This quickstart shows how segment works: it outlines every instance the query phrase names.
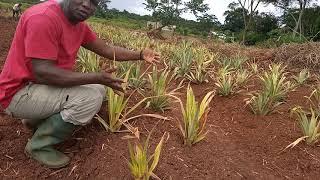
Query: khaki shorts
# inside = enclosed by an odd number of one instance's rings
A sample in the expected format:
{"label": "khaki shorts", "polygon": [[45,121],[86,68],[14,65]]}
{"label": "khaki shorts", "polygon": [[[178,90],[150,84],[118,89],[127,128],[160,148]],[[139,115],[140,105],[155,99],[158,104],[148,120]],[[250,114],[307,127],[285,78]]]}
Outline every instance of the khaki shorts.
{"label": "khaki shorts", "polygon": [[35,84],[29,84],[24,88],[17,92],[6,110],[5,109],[6,113],[16,118],[27,119],[32,119],[36,120],[45,119],[56,113],[60,113],[64,121],[77,125],[85,125],[91,122],[94,115],[98,112],[105,97],[106,91],[103,85],[94,84],[70,87],[66,88],[45,85]]}

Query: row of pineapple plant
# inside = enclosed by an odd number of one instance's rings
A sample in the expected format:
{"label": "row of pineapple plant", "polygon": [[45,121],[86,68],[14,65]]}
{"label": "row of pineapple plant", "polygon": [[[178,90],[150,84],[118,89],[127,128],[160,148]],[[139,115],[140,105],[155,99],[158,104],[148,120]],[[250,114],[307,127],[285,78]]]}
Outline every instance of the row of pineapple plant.
{"label": "row of pineapple plant", "polygon": [[[112,132],[119,132],[124,125],[136,138],[139,138],[139,131],[131,125],[128,121],[141,116],[128,117],[129,114],[145,101],[148,100],[148,103],[153,109],[163,111],[168,108],[172,97],[177,98],[181,105],[181,110],[183,114],[183,119],[179,124],[179,128],[184,139],[184,144],[189,145],[195,144],[205,138],[206,133],[205,126],[207,120],[207,116],[210,110],[209,105],[213,97],[213,92],[208,93],[199,105],[196,100],[191,87],[188,87],[186,104],[184,106],[181,100],[175,96],[175,92],[182,86],[182,81],[177,88],[169,91],[169,84],[174,77],[175,76],[165,69],[160,74],[155,66],[150,74],[148,74],[150,85],[150,96],[143,99],[137,103],[134,107],[127,109],[129,99],[132,94],[128,97],[125,97],[124,93],[115,92],[110,88],[107,87],[107,95],[108,103],[106,109],[109,113],[108,122],[97,115],[98,121],[108,130]],[[164,141],[164,136],[162,137],[155,150],[154,154],[148,157],[148,154],[150,133],[144,144],[138,142],[133,145],[129,144],[129,149],[130,159],[128,163],[130,171],[135,179],[148,179],[151,177],[157,177],[153,172],[157,165],[159,160],[160,154]],[[92,56],[84,56],[83,52],[81,52],[78,59],[81,64],[83,72],[97,71],[102,70],[96,60],[99,58]],[[124,76],[125,84],[123,84],[123,89],[128,88],[130,72],[133,66],[132,64],[127,66],[127,72]],[[150,115],[148,116],[165,119],[164,117],[155,115]],[[81,62],[87,58],[88,62]],[[91,54],[91,51],[86,53]]]}
{"label": "row of pineapple plant", "polygon": [[[181,46],[185,53],[182,59],[191,60],[186,62],[176,62],[172,62],[167,58],[170,67],[175,69],[172,75],[168,69],[158,73],[158,69],[154,68],[151,73],[141,73],[139,64],[134,64],[135,73],[132,73],[132,82],[127,81],[136,88],[141,88],[142,86],[133,84],[140,84],[140,82],[133,83],[133,80],[141,80],[147,74],[150,92],[143,100],[147,102],[147,106],[157,111],[162,111],[168,110],[171,98],[178,98],[174,95],[175,89],[172,92],[167,89],[172,79],[178,75],[186,78],[193,82],[205,82],[207,78],[207,71],[211,64],[215,58],[204,58],[210,54],[208,52],[202,53],[203,49],[192,49],[186,42]],[[269,67],[270,71],[258,76],[263,85],[263,90],[257,93],[253,93],[247,103],[255,114],[260,114],[265,115],[273,111],[275,107],[282,103],[285,98],[286,94],[296,86],[303,84],[310,74],[307,70],[301,71],[298,76],[293,77],[296,83],[294,84],[287,80],[286,74],[282,65],[273,65]],[[187,99],[185,105],[180,101],[183,118],[179,124],[179,128],[184,139],[184,144],[189,145],[195,144],[204,138],[206,134],[205,127],[208,113],[210,109],[209,105],[215,93],[209,92],[204,98],[200,105],[196,101],[191,87],[188,85],[187,94]],[[251,72],[243,68],[243,65],[246,60],[241,58],[232,61],[224,60],[219,63],[221,67],[216,74],[216,83],[219,95],[227,96],[233,93],[251,76]],[[144,161],[147,156],[148,142],[144,146],[136,143],[134,147],[129,146],[131,160],[129,164],[130,169],[135,179],[148,179],[150,176],[155,177],[157,176],[152,172],[155,168],[154,163],[148,168],[149,161]],[[297,107],[291,111],[297,115],[301,126],[306,136],[302,137],[309,143],[314,143],[318,141],[319,134],[318,132],[319,124],[317,111],[311,109],[309,113]],[[158,145],[155,153],[151,157],[155,157],[154,161],[156,165],[159,158],[161,149],[163,145],[163,136]],[[253,74],[258,74],[258,67],[256,63],[250,64]],[[118,121],[120,125],[117,132],[126,121],[121,114],[117,119],[123,119]],[[118,115],[126,108],[127,101],[120,100],[123,102]],[[310,98],[316,98],[318,93],[314,91]],[[127,126],[128,129],[135,130],[133,127]],[[142,173],[136,171],[141,171],[140,167],[144,167]],[[149,46],[146,42],[142,47]],[[201,53],[191,54],[197,51]],[[132,67],[130,64],[125,68]],[[167,48],[174,46],[163,46]],[[184,50],[189,48],[190,51]],[[111,89],[107,92],[112,92]],[[112,96],[116,95],[115,92]]]}
{"label": "row of pineapple plant", "polygon": [[136,50],[141,49],[147,48],[152,48],[161,53],[164,65],[165,63],[168,69],[174,70],[175,76],[182,77],[187,79],[195,83],[199,83],[208,82],[208,74],[210,71],[211,65],[215,62],[217,58],[217,54],[211,53],[207,48],[199,46],[195,47],[194,43],[190,41],[183,41],[180,43],[166,43],[154,41],[151,40],[141,33],[131,33],[122,29],[111,27],[104,27],[96,23],[91,23],[98,34],[110,41],[110,43],[115,45],[122,46],[127,48]]}

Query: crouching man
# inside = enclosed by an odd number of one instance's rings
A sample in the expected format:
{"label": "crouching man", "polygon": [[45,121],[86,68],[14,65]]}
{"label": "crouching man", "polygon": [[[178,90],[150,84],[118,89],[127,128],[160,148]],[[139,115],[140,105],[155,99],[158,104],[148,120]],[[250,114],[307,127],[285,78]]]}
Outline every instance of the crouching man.
{"label": "crouching man", "polygon": [[109,59],[113,59],[114,52],[117,60],[125,61],[130,60],[143,60],[149,63],[159,62],[159,55],[151,50],[133,51],[108,45],[94,34],[84,21],[94,14],[100,0],[50,0],[36,5],[28,9],[23,13],[17,26],[15,35],[4,66],[0,76],[0,106],[8,114],[16,118],[28,119],[24,122],[34,127],[35,131],[25,148],[25,154],[50,168],[60,168],[69,164],[70,158],[55,149],[54,145],[62,142],[73,133],[76,126],[83,126],[89,123],[99,110],[105,95],[105,85],[119,91],[123,91],[121,87],[123,80],[112,77],[113,69],[95,73],[81,73],[73,71],[78,50],[81,46]]}

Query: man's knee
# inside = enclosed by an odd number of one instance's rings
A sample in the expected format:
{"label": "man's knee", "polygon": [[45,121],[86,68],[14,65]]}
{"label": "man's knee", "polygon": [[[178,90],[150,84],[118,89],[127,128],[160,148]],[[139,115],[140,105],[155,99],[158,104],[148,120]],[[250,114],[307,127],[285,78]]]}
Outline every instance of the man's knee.
{"label": "man's knee", "polygon": [[106,93],[106,89],[104,85],[98,84],[92,84],[88,85],[85,86],[87,86],[94,89],[98,90],[101,95],[101,96],[105,97]]}
{"label": "man's knee", "polygon": [[106,95],[106,87],[103,85],[99,85],[99,84],[96,86],[99,91],[104,98]]}
{"label": "man's knee", "polygon": [[103,95],[100,90],[96,89],[92,89],[88,91],[87,92],[85,99],[82,105],[85,106],[91,107],[90,108],[93,112],[94,110],[94,114],[96,114],[99,110],[101,106],[105,96],[104,97],[104,93]]}
{"label": "man's knee", "polygon": [[98,112],[104,99],[105,95],[101,93],[101,92],[100,90],[98,94],[96,91],[94,95],[92,95],[94,100],[93,103],[95,106],[96,104],[96,109]]}
{"label": "man's knee", "polygon": [[101,107],[104,97],[98,89],[85,86],[86,87],[81,87],[81,89],[77,89],[82,92],[76,97],[75,97],[66,105],[64,110],[60,113],[65,121],[72,123],[76,125],[85,125],[90,123],[95,114],[97,114]]}

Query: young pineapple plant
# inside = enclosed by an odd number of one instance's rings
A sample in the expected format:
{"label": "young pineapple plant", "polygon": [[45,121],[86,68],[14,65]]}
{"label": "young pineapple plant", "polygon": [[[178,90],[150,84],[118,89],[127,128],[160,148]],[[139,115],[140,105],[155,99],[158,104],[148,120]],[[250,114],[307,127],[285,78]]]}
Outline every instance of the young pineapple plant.
{"label": "young pineapple plant", "polygon": [[312,101],[317,103],[318,106],[320,103],[320,85],[316,86],[318,87],[315,87],[310,96],[310,98]]}
{"label": "young pineapple plant", "polygon": [[312,108],[314,108],[317,114],[320,115],[320,85],[318,84],[311,93],[310,96],[306,97],[309,101],[311,104]]}
{"label": "young pineapple plant", "polygon": [[78,68],[80,71],[85,73],[90,72],[99,72],[100,70],[100,57],[96,54],[90,51],[83,48],[80,48],[79,52],[78,53],[77,64],[78,62]]}
{"label": "young pineapple plant", "polygon": [[216,74],[216,82],[215,84],[217,87],[218,94],[222,96],[228,96],[234,93],[234,89],[236,86],[236,79],[235,74],[233,69],[229,68],[229,66],[225,66],[225,67],[220,68]]}
{"label": "young pineapple plant", "polygon": [[[126,117],[127,113],[124,113],[126,106],[127,108],[128,101],[130,97],[128,98],[125,97],[124,93],[120,92],[115,93],[113,89],[109,87],[107,87],[106,97],[107,101],[107,107],[106,107],[108,114],[108,123],[103,119],[99,116],[97,118],[100,123],[104,126],[106,130],[110,130],[112,132],[116,132],[120,131],[120,130],[123,125],[124,121],[123,121]],[[123,89],[126,89],[127,85],[128,78],[130,73],[129,70],[126,75],[124,79],[125,83],[123,85]]]}
{"label": "young pineapple plant", "polygon": [[[106,97],[107,101],[106,110],[108,113],[108,122],[98,115],[97,115],[96,119],[103,125],[106,130],[110,130],[112,132],[122,132],[120,131],[122,127],[123,126],[124,126],[131,132],[138,136],[136,133],[137,133],[136,128],[132,127],[129,122],[131,120],[144,116],[160,119],[162,119],[166,120],[167,118],[159,115],[153,114],[142,114],[135,116],[131,117],[127,117],[135,110],[149,98],[145,98],[141,100],[132,107],[128,108],[128,102],[131,96],[134,92],[133,92],[128,96],[130,97],[126,97],[124,93],[120,92],[116,92],[111,88],[107,87]],[[125,83],[123,85],[123,89],[126,89],[128,85],[128,79],[130,71],[129,69],[124,79]]]}
{"label": "young pineapple plant", "polygon": [[285,68],[280,65],[282,64],[276,65],[278,64],[273,64],[275,65],[269,66],[269,72],[265,72],[262,76],[259,76],[263,86],[263,88],[260,92],[256,93],[252,93],[250,94],[251,98],[247,99],[246,100],[246,104],[250,107],[254,114],[262,115],[266,115],[273,111],[275,108],[281,104],[285,98],[286,94],[292,89],[292,85],[290,81],[287,81],[285,75],[286,73],[284,72]]}
{"label": "young pineapple plant", "polygon": [[276,101],[282,101],[284,100],[286,95],[289,91],[293,89],[293,84],[286,78],[285,67],[284,67],[280,64],[274,64],[270,66],[269,67],[270,72],[265,72],[264,75],[259,77],[262,82],[265,92]]}
{"label": "young pineapple plant", "polygon": [[194,64],[191,70],[188,74],[186,74],[187,79],[188,79],[194,83],[198,83],[199,84],[204,82],[208,82],[208,69],[209,67],[216,58],[218,56],[215,54],[210,53],[206,48],[202,47],[194,50]]}
{"label": "young pineapple plant", "polygon": [[193,61],[194,55],[192,45],[192,43],[186,41],[182,41],[184,42],[178,47],[177,47],[176,51],[174,51],[172,59],[170,59],[169,63],[169,67],[172,69],[174,69],[177,75],[184,78],[191,69]]}
{"label": "young pineapple plant", "polygon": [[130,88],[134,88],[139,89],[143,88],[146,83],[146,79],[144,77],[150,66],[143,72],[141,71],[141,67],[142,63],[140,62],[121,62],[117,64],[119,68],[118,75],[120,77],[124,77],[126,73],[130,70],[130,73],[128,79],[128,85]]}
{"label": "young pineapple plant", "polygon": [[249,66],[254,74],[257,74],[259,71],[259,67],[257,63],[249,63],[248,62]]}
{"label": "young pineapple plant", "polygon": [[169,95],[173,95],[177,90],[181,88],[181,82],[178,87],[170,91],[169,89],[170,85],[170,83],[174,77],[174,75],[170,75],[170,71],[164,70],[163,69],[160,73],[156,67],[153,67],[153,70],[151,74],[148,74],[150,86],[150,99],[148,100],[147,107],[149,107],[155,111],[158,111],[163,112],[166,110],[170,109],[170,103],[171,103],[170,99],[171,99]]}
{"label": "young pineapple plant", "polygon": [[301,107],[296,107],[291,110],[291,114],[295,114],[297,118],[298,123],[303,134],[303,136],[302,137],[297,139],[296,141],[292,143],[288,146],[285,148],[292,147],[293,147],[299,143],[303,140],[305,140],[307,144],[312,145],[313,145],[319,141],[320,133],[320,126],[319,115],[317,115],[313,109],[314,108],[310,108],[310,112],[308,112],[304,111]]}
{"label": "young pineapple plant", "polygon": [[184,139],[184,144],[190,146],[204,139],[207,133],[207,131],[205,131],[205,126],[207,121],[207,117],[210,110],[210,109],[209,105],[212,100],[214,96],[214,92],[212,91],[207,93],[203,99],[200,104],[196,101],[192,88],[188,85],[187,92],[187,97],[185,107],[183,104],[180,99],[181,110],[183,115],[183,119],[182,123],[179,123],[179,128],[181,132]]}
{"label": "young pineapple plant", "polygon": [[140,89],[144,88],[145,85],[147,81],[144,77],[146,73],[149,69],[150,65],[143,73],[141,70],[141,62],[137,63],[136,62],[134,66],[133,66],[129,80],[129,86],[135,88]]}
{"label": "young pineapple plant", "polygon": [[[134,66],[134,63],[129,61],[120,62],[122,61],[118,62],[114,62],[116,67],[118,68],[117,71],[117,77],[121,77],[124,78],[129,70],[131,71],[133,66]],[[130,78],[130,73],[129,76],[128,78]]]}
{"label": "young pineapple plant", "polygon": [[278,102],[273,100],[272,97],[270,97],[268,93],[264,91],[260,91],[262,92],[252,93],[250,94],[251,98],[250,99],[246,99],[246,105],[250,105],[249,106],[254,114],[261,115],[265,116],[274,111],[276,108],[277,107],[282,104],[282,102]]}
{"label": "young pineapple plant", "polygon": [[177,46],[174,44],[157,43],[155,45],[155,49],[156,51],[161,53],[161,58],[166,66],[166,68],[170,69],[174,69],[173,59],[174,55],[174,53],[177,49]]}
{"label": "young pineapple plant", "polygon": [[223,67],[227,67],[228,65],[228,67],[236,70],[241,69],[243,68],[243,64],[249,59],[246,57],[242,57],[244,56],[237,55],[236,57],[230,58],[225,58],[217,62]]}
{"label": "young pineapple plant", "polygon": [[251,74],[248,70],[244,69],[240,69],[236,71],[236,86],[238,87],[242,87],[251,76]]}
{"label": "young pineapple plant", "polygon": [[216,81],[215,85],[216,85],[218,89],[218,93],[222,96],[228,96],[238,91],[240,87],[242,87],[251,75],[247,70],[243,68],[243,64],[247,61],[247,58],[246,58],[238,56],[234,58],[226,58],[219,61],[220,67],[217,72],[216,75]]}
{"label": "young pineapple plant", "polygon": [[293,78],[297,84],[299,86],[305,83],[305,82],[310,76],[310,71],[308,69],[305,69],[301,70],[297,76],[293,76]]}
{"label": "young pineapple plant", "polygon": [[151,177],[159,179],[153,172],[155,169],[159,161],[161,152],[165,139],[166,134],[165,132],[160,141],[157,145],[153,154],[148,156],[149,142],[152,130],[144,143],[145,144],[137,143],[133,146],[129,143],[128,147],[129,147],[130,160],[128,163],[129,168],[132,175],[135,180],[149,180],[150,178]]}
{"label": "young pineapple plant", "polygon": [[123,124],[124,123],[120,120],[125,117],[123,117],[123,113],[127,105],[129,98],[126,99],[124,95],[119,95],[114,92],[114,90],[108,87],[107,90],[108,108],[109,116],[109,124],[105,126],[112,132],[116,132],[119,131]]}

